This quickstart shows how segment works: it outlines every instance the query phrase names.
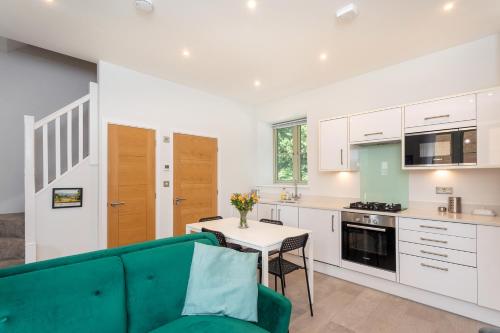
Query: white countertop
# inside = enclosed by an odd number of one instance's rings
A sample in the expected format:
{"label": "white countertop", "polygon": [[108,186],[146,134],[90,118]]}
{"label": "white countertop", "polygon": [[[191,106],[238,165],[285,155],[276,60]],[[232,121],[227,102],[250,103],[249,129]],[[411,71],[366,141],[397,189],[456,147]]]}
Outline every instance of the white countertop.
{"label": "white countertop", "polygon": [[[397,213],[381,212],[373,212],[379,215],[387,215],[401,217],[423,219],[461,223],[492,226],[500,227],[500,216],[482,216],[463,213],[458,214],[450,213],[442,213],[437,211],[437,207],[423,208],[425,207],[414,208],[410,207],[410,208]],[[319,198],[305,198],[301,199],[296,203],[288,203],[270,198],[261,198],[260,203],[266,204],[275,204],[306,208],[332,210],[366,213],[368,211],[345,208],[346,206],[354,200],[339,198],[317,197]]]}

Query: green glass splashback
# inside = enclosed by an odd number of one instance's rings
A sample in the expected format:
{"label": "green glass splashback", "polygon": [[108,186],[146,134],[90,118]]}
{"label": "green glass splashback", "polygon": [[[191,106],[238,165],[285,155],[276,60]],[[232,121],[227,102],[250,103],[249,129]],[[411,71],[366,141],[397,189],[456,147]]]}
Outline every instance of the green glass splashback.
{"label": "green glass splashback", "polygon": [[362,146],[359,148],[360,168],[361,201],[373,201],[393,203],[401,203],[404,208],[408,208],[409,194],[409,176],[408,171],[401,170],[401,146],[398,142],[397,144],[389,144]]}

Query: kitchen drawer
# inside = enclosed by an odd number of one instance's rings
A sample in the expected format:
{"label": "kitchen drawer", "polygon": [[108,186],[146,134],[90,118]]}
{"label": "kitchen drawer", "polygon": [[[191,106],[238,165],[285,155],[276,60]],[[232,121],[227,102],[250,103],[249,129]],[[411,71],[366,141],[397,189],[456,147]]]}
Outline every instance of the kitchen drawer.
{"label": "kitchen drawer", "polygon": [[421,232],[414,231],[410,230],[406,230],[399,228],[399,240],[413,243],[427,245],[435,247],[445,248],[458,250],[463,251],[472,252],[476,253],[476,239],[458,237],[454,236],[443,235]]}
{"label": "kitchen drawer", "polygon": [[436,101],[412,105],[405,107],[405,128],[416,127],[464,121],[476,119],[476,98],[474,94],[444,99]]}
{"label": "kitchen drawer", "polygon": [[439,234],[463,237],[470,238],[476,238],[477,230],[476,225],[459,223],[438,221],[430,220],[424,220],[408,218],[399,218],[399,228],[405,229]]}
{"label": "kitchen drawer", "polygon": [[425,290],[473,303],[477,303],[477,272],[476,268],[438,261],[404,254],[400,254],[400,283]]}
{"label": "kitchen drawer", "polygon": [[373,142],[387,140],[397,140],[401,139],[401,132],[402,134],[401,123],[402,115],[401,108],[396,108],[350,116],[349,120],[350,128],[350,143],[367,142]]}
{"label": "kitchen drawer", "polygon": [[412,243],[401,241],[399,243],[399,252],[402,253],[436,260],[458,264],[467,266],[476,267],[477,263],[476,253],[454,250],[431,246]]}

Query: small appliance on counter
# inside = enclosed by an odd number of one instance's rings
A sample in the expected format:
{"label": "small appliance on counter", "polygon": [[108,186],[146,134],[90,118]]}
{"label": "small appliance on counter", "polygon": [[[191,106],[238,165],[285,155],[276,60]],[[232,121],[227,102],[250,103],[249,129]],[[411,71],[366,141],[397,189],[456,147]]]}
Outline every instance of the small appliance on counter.
{"label": "small appliance on counter", "polygon": [[462,213],[461,197],[449,197],[448,200],[448,209],[449,213]]}
{"label": "small appliance on counter", "polygon": [[401,204],[386,203],[372,202],[356,202],[354,203],[350,203],[348,208],[347,206],[346,208],[359,210],[376,211],[383,212],[391,212],[395,213],[400,211],[403,210]]}
{"label": "small appliance on counter", "polygon": [[439,206],[438,208],[438,212],[443,213],[447,212],[447,207],[443,206]]}
{"label": "small appliance on counter", "polygon": [[497,216],[496,212],[490,209],[480,208],[479,209],[475,209],[472,211],[472,215],[487,216]]}

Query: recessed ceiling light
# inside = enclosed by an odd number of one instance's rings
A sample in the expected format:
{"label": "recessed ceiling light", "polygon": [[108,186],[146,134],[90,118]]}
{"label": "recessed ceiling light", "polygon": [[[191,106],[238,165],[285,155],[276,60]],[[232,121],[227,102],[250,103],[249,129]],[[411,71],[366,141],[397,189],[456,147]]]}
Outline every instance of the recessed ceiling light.
{"label": "recessed ceiling light", "polygon": [[53,3],[53,0],[45,0],[46,3]]}
{"label": "recessed ceiling light", "polygon": [[135,0],[135,2],[136,8],[145,12],[149,12],[153,11],[154,7],[153,6],[153,0]]}
{"label": "recessed ceiling light", "polygon": [[259,86],[260,88],[261,84],[260,80],[255,80],[254,82],[254,86],[258,88]]}
{"label": "recessed ceiling light", "polygon": [[326,61],[328,57],[327,53],[324,52],[319,55],[319,59],[322,61]]}
{"label": "recessed ceiling light", "polygon": [[257,6],[257,1],[255,0],[248,0],[247,2],[247,6],[250,10],[254,10]]}
{"label": "recessed ceiling light", "polygon": [[443,10],[449,12],[447,11],[451,11],[454,7],[454,2],[450,2],[446,3],[443,7]]}
{"label": "recessed ceiling light", "polygon": [[182,54],[185,58],[189,58],[191,55],[190,51],[188,49],[184,49],[182,50]]}
{"label": "recessed ceiling light", "polygon": [[357,6],[353,3],[351,3],[339,9],[336,12],[336,17],[339,19],[348,20],[352,19],[358,15],[358,10]]}

